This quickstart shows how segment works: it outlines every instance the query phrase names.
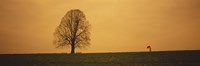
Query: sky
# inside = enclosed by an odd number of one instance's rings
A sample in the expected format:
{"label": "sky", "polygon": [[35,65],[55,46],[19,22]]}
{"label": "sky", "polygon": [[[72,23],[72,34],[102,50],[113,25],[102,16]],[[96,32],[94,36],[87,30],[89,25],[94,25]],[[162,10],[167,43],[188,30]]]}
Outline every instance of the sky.
{"label": "sky", "polygon": [[56,28],[59,24],[62,18],[69,10],[74,9],[79,9],[85,13],[87,19],[92,26],[91,33],[91,44],[89,47],[81,49],[76,49],[77,52],[89,53],[104,52],[132,52],[149,51],[145,46],[151,45],[153,51],[183,50],[200,50],[200,4],[200,0],[0,0],[0,54],[31,53],[69,53],[71,48],[65,48],[61,49],[57,48],[53,43],[54,38],[53,34]]}

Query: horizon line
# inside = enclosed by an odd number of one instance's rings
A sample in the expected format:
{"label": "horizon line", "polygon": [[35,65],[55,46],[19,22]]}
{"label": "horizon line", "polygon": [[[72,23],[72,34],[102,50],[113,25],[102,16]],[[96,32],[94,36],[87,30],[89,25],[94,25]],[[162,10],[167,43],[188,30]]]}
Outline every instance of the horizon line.
{"label": "horizon line", "polygon": [[[59,52],[61,53],[57,52],[44,52],[42,53],[3,53],[1,54],[0,52],[0,55],[15,55],[28,54],[26,55],[33,54],[71,54],[67,52]],[[137,52],[135,53],[140,52],[150,52],[148,51],[123,51],[125,52],[121,51],[122,52],[118,51],[120,52],[113,51],[115,52],[75,52],[75,54],[81,54],[94,53],[126,53]],[[180,51],[200,51],[200,50],[160,50],[162,51],[158,50],[153,51],[151,52],[167,52]]]}

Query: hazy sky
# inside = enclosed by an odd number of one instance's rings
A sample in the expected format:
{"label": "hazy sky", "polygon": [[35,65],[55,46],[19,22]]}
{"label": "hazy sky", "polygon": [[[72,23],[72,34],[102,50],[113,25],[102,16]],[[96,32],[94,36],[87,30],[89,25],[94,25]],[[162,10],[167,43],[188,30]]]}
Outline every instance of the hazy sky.
{"label": "hazy sky", "polygon": [[62,17],[71,9],[79,9],[83,11],[86,15],[86,17],[92,25],[91,36],[91,45],[87,49],[77,50],[79,52],[121,52],[144,51],[149,51],[146,48],[147,45],[151,45],[153,51],[178,50],[200,50],[200,0],[97,0],[36,0],[0,0],[0,54],[9,53],[54,53],[69,52],[71,49],[57,49],[53,43],[53,33],[60,22]]}

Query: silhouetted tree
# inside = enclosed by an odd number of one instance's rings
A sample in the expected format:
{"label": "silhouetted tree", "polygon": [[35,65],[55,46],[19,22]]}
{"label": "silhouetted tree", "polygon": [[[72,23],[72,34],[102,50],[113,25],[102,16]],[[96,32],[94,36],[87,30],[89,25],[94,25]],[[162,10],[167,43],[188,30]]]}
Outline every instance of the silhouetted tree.
{"label": "silhouetted tree", "polygon": [[67,46],[71,46],[71,54],[74,54],[75,52],[75,48],[80,48],[88,46],[90,43],[90,34],[89,30],[91,25],[89,23],[86,19],[85,14],[81,11],[78,9],[76,9],[68,11],[64,17],[62,19],[59,25],[56,29],[54,34],[56,38],[53,43],[57,45],[57,48],[62,47],[62,48]]}

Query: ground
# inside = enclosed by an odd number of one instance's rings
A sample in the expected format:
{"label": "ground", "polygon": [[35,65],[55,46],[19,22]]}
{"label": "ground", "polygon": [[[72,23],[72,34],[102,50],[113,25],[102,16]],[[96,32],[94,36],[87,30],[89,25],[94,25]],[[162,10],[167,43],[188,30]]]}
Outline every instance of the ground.
{"label": "ground", "polygon": [[200,66],[200,51],[198,50],[194,50],[196,51],[166,51],[158,52],[160,51],[154,52],[127,52],[109,53],[86,53],[70,54],[66,54],[62,53],[62,54],[57,53],[53,54],[1,54],[0,57],[0,66]]}

